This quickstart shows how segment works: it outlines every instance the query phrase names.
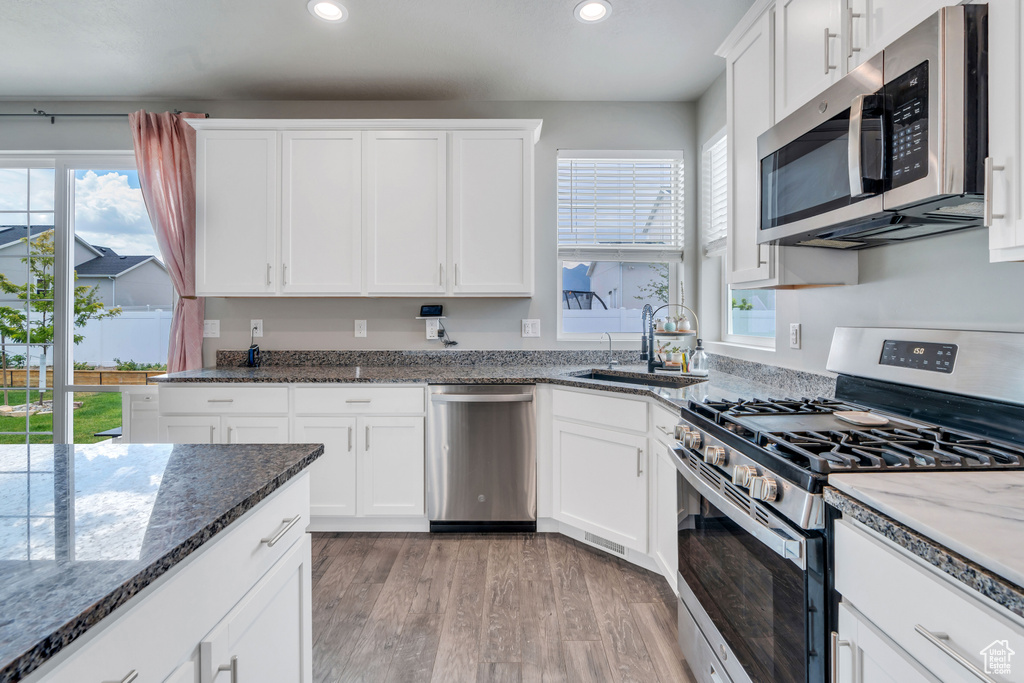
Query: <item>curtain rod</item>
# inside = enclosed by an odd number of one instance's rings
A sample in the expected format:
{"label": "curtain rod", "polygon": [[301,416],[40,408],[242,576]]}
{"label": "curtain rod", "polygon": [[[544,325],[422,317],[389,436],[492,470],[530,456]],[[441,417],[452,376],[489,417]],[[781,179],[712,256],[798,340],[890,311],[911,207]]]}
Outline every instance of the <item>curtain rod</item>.
{"label": "curtain rod", "polygon": [[[128,117],[129,113],[61,113],[53,114],[37,109],[33,109],[34,113],[30,114],[26,113],[0,113],[0,117],[49,117],[51,124],[55,124],[55,117]],[[179,114],[183,112],[175,108],[172,113]],[[209,114],[207,112],[204,117],[209,118]]]}

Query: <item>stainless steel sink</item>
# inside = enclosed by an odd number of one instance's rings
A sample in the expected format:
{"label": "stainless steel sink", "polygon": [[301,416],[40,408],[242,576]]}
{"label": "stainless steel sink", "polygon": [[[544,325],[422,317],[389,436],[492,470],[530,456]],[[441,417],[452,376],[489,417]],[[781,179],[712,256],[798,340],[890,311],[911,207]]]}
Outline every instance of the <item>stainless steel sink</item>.
{"label": "stainless steel sink", "polygon": [[608,370],[593,369],[585,372],[571,374],[570,377],[589,379],[644,386],[650,386],[674,388],[679,388],[689,386],[705,379],[683,376],[674,377],[670,375],[656,375],[644,373],[627,374]]}

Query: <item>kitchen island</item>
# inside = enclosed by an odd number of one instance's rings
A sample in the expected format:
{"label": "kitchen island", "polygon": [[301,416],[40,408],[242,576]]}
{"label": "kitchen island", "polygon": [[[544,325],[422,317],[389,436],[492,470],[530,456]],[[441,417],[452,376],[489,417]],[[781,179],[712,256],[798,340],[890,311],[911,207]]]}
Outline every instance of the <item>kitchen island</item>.
{"label": "kitchen island", "polygon": [[[292,584],[295,619],[309,620],[309,563],[307,467],[324,452],[321,444],[261,445],[120,445],[102,443],[91,445],[0,446],[0,559],[0,682],[114,680],[163,680],[173,672],[181,676],[169,680],[199,680],[201,640],[212,654],[222,645],[211,640],[239,603],[251,602],[255,590],[283,567],[298,577]],[[296,628],[297,648],[308,650],[308,628]]]}

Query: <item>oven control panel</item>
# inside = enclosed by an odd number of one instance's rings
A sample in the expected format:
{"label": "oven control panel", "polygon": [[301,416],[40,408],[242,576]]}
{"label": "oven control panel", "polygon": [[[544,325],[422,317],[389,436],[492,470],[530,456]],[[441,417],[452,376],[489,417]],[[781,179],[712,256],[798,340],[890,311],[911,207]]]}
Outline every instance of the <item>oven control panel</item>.
{"label": "oven control panel", "polygon": [[898,340],[885,340],[879,364],[952,374],[958,349],[957,345],[927,342],[918,342]]}

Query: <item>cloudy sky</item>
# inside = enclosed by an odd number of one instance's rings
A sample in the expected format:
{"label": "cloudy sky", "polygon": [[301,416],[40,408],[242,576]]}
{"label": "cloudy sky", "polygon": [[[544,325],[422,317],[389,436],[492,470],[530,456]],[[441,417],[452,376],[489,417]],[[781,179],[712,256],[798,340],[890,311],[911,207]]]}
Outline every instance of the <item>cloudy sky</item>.
{"label": "cloudy sky", "polygon": [[[111,248],[124,255],[160,255],[142,196],[136,171],[78,170],[75,174],[75,233],[92,244]],[[0,169],[0,225],[24,225],[29,210],[33,224],[48,225],[53,223],[54,170],[50,169]]]}

